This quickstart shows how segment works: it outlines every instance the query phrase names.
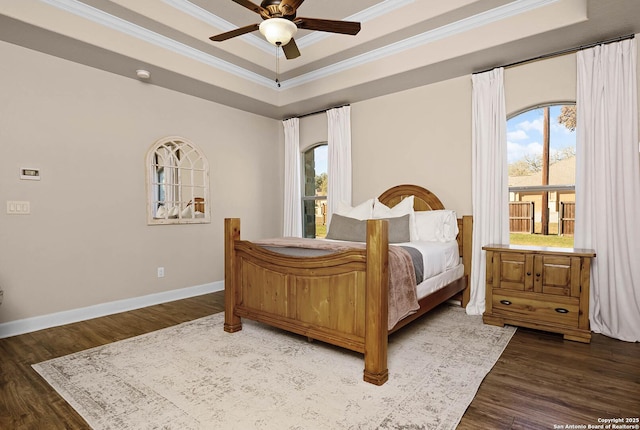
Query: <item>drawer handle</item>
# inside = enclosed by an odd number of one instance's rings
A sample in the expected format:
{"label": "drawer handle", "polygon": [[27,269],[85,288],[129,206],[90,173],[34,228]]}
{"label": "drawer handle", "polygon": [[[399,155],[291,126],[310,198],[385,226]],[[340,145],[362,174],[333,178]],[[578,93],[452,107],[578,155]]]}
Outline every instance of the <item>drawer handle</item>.
{"label": "drawer handle", "polygon": [[531,272],[527,272],[526,274],[527,276],[531,276]]}
{"label": "drawer handle", "polygon": [[555,311],[559,313],[564,314],[569,313],[569,311],[567,309],[563,308],[555,308]]}
{"label": "drawer handle", "polygon": [[507,300],[501,300],[500,303],[504,305],[511,305],[512,303],[511,301]]}

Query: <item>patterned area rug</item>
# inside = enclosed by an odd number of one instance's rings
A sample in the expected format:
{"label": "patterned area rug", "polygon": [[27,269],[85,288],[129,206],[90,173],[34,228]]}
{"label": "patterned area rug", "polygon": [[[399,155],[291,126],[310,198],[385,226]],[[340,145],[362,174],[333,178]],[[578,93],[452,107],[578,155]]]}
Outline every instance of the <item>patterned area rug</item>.
{"label": "patterned area rug", "polygon": [[485,376],[489,372],[515,332],[513,327],[500,328],[483,324],[480,316],[467,316],[462,308],[445,305],[433,311],[390,337],[388,363],[390,376],[387,383],[380,387],[362,382],[363,360],[362,355],[287,333],[245,320],[242,331],[232,334],[223,331],[223,314],[217,314],[151,333],[40,363],[33,366],[80,414],[93,429],[242,429],[455,429]]}

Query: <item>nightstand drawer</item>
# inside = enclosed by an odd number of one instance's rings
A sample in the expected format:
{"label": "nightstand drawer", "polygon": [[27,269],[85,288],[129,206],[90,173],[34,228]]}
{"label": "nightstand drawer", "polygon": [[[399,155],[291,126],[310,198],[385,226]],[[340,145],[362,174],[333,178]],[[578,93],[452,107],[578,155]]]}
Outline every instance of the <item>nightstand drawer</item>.
{"label": "nightstand drawer", "polygon": [[492,307],[494,315],[508,317],[524,319],[535,321],[546,322],[571,327],[577,327],[579,315],[579,302],[578,298],[566,297],[555,297],[551,298],[547,295],[532,293],[526,293],[509,290],[494,289],[492,295]]}

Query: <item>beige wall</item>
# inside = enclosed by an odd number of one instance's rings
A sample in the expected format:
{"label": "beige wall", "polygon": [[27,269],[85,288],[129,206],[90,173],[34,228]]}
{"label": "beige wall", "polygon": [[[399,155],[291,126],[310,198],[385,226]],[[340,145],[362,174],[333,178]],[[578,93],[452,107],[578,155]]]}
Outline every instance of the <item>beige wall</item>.
{"label": "beige wall", "polygon": [[305,151],[309,147],[319,143],[327,141],[327,135],[328,121],[326,113],[323,112],[305,117],[300,119],[300,136],[299,138],[301,151]]}
{"label": "beige wall", "polygon": [[[8,44],[0,41],[0,148],[0,204],[0,288],[4,289],[4,301],[0,308],[0,323],[223,280],[223,217],[237,216],[243,219],[243,237],[281,234],[283,135],[281,122],[251,114]],[[195,143],[210,161],[211,225],[146,226],[144,159],[147,151],[158,138],[177,134]],[[4,206],[7,200],[30,201],[32,215],[7,215]],[[19,167],[35,167],[41,170],[41,181],[19,180]],[[165,278],[157,279],[156,268],[165,267]]]}
{"label": "beige wall", "polygon": [[416,184],[426,187],[440,197],[446,207],[456,210],[460,214],[471,214],[471,84],[469,76],[458,78],[374,99],[352,105],[353,194],[354,204],[376,196],[390,187],[401,184]]}
{"label": "beige wall", "polygon": [[505,101],[507,116],[509,117],[542,104],[569,102],[576,102],[576,54],[568,54],[562,56],[534,62],[510,68],[505,69]]}

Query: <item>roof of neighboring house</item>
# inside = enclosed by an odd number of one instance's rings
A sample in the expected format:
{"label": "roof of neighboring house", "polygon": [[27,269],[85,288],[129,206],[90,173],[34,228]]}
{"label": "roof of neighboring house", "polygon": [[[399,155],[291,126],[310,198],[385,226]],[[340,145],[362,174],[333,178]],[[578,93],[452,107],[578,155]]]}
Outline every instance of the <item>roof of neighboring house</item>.
{"label": "roof of neighboring house", "polygon": [[[549,171],[549,184],[556,185],[575,185],[575,157],[571,157],[552,164]],[[537,172],[531,175],[509,177],[508,184],[510,187],[515,186],[521,186],[542,185],[542,172]]]}

